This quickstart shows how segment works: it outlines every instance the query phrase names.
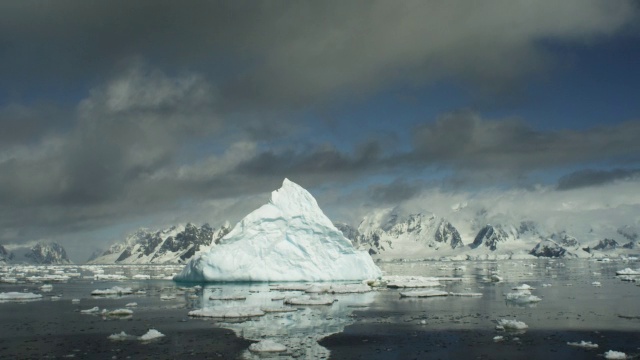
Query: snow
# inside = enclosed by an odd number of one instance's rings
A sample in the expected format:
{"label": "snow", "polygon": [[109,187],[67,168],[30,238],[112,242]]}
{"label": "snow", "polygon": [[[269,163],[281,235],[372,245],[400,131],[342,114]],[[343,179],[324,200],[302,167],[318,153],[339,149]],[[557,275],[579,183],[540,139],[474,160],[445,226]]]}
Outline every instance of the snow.
{"label": "snow", "polygon": [[610,350],[604,353],[605,360],[606,359],[627,359],[626,353]]}
{"label": "snow", "polygon": [[239,318],[256,317],[265,315],[265,312],[256,307],[239,307],[228,307],[212,309],[202,309],[190,311],[188,314],[189,316],[198,317],[208,317],[225,319],[228,318]]}
{"label": "snow", "polygon": [[117,295],[132,294],[133,292],[131,288],[125,288],[117,286],[115,286],[109,289],[101,289],[103,290],[98,289],[91,292],[91,295],[96,296],[108,296]]}
{"label": "snow", "polygon": [[367,252],[356,250],[351,243],[333,224],[322,211],[311,194],[297,184],[285,179],[281,188],[273,192],[270,201],[244,218],[215,246],[207,253],[196,255],[174,279],[178,281],[189,281],[194,282],[209,281],[341,281],[375,279],[381,276],[381,272]]}
{"label": "snow", "polygon": [[159,338],[164,337],[165,335],[154,329],[149,329],[148,332],[143,335],[139,337],[139,340],[144,341],[150,341]]}
{"label": "snow", "polygon": [[591,342],[585,341],[583,340],[579,342],[567,342],[567,345],[576,347],[580,347],[589,349],[593,349],[598,348],[598,345]]}
{"label": "snow", "polygon": [[13,292],[8,292],[4,293],[0,293],[0,301],[17,301],[34,300],[42,298],[42,295],[38,294],[31,293]]}
{"label": "snow", "polygon": [[400,296],[403,297],[429,297],[448,296],[449,294],[448,292],[439,290],[429,289],[427,290],[410,291],[404,292],[400,292]]}
{"label": "snow", "polygon": [[515,320],[507,319],[502,319],[498,321],[498,325],[495,327],[499,330],[524,330],[528,328],[528,325],[527,325],[523,322]]}
{"label": "snow", "polygon": [[249,350],[253,352],[283,352],[287,350],[286,346],[269,339],[265,339],[257,343],[250,344]]}

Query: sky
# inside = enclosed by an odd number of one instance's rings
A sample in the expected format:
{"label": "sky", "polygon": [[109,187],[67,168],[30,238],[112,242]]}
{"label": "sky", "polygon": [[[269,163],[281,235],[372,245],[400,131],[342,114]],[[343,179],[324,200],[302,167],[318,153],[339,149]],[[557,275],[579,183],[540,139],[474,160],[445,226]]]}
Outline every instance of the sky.
{"label": "sky", "polygon": [[236,221],[266,201],[286,177],[309,190],[332,220],[356,224],[371,209],[418,203],[425,209],[447,206],[454,199],[518,198],[555,200],[574,196],[586,208],[607,202],[603,194],[611,194],[616,206],[639,206],[640,175],[640,6],[637,1],[584,0],[546,1],[208,1],[0,1],[0,244],[29,244],[40,240],[60,242],[75,261],[83,262],[93,250],[105,248],[141,227],[158,228],[185,222],[219,224]]}

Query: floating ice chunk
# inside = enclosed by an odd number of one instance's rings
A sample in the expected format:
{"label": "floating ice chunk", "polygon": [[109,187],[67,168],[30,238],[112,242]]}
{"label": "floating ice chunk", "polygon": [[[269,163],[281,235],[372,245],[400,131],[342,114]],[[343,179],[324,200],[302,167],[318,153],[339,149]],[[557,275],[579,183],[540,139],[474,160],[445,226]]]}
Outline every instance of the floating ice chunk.
{"label": "floating ice chunk", "polygon": [[595,282],[592,282],[592,286],[597,287],[601,287],[601,283],[597,281],[593,281]]}
{"label": "floating ice chunk", "polygon": [[108,296],[121,295],[132,294],[133,292],[131,288],[125,288],[117,286],[115,286],[109,289],[98,289],[91,292],[91,295],[96,296]]}
{"label": "floating ice chunk", "polygon": [[172,300],[176,299],[176,296],[172,294],[168,294],[170,295],[162,295],[161,294],[160,299],[164,301]]}
{"label": "floating ice chunk", "polygon": [[17,283],[18,280],[16,278],[10,277],[3,277],[1,278],[0,279],[0,283],[6,283],[13,284]]}
{"label": "floating ice chunk", "polygon": [[222,308],[208,309],[193,310],[188,313],[189,316],[198,317],[208,317],[225,319],[228,318],[241,318],[262,316],[265,315],[265,312],[256,307],[226,307]]}
{"label": "floating ice chunk", "polygon": [[598,348],[598,345],[591,342],[585,341],[583,340],[578,343],[579,342],[567,342],[567,345],[577,347],[585,348],[589,349],[593,349]]}
{"label": "floating ice chunk", "polygon": [[636,269],[634,270],[630,268],[625,268],[625,269],[617,271],[616,270],[616,275],[640,275],[640,269]]}
{"label": "floating ice chunk", "polygon": [[123,330],[122,332],[108,336],[108,339],[114,341],[121,341],[130,340],[134,337],[125,333]]}
{"label": "floating ice chunk", "polygon": [[277,313],[294,312],[298,310],[298,309],[294,307],[282,306],[261,306],[260,310],[266,313]]}
{"label": "floating ice chunk", "polygon": [[135,302],[130,302],[132,303],[128,303],[124,306],[127,307],[136,307],[138,304]]}
{"label": "floating ice chunk", "polygon": [[151,276],[146,274],[137,274],[132,276],[132,279],[137,280],[146,280],[151,279]]}
{"label": "floating ice chunk", "polygon": [[267,339],[265,340],[261,340],[260,342],[254,343],[249,346],[249,350],[253,352],[283,352],[287,350],[286,346],[283,345],[272,340]]}
{"label": "floating ice chunk", "polygon": [[604,353],[605,360],[606,359],[627,359],[626,353],[610,350]]}
{"label": "floating ice chunk", "polygon": [[121,308],[122,309],[117,309],[110,311],[106,312],[105,315],[110,316],[129,316],[133,314],[133,311],[129,309]]}
{"label": "floating ice chunk", "polygon": [[531,292],[527,290],[522,290],[524,291],[520,291],[512,293],[508,293],[504,296],[506,296],[506,300],[509,301],[522,304],[527,303],[531,303],[540,302],[542,299],[536,296],[531,294]]}
{"label": "floating ice chunk", "polygon": [[427,290],[420,290],[414,291],[400,292],[400,296],[403,297],[429,297],[448,296],[449,294],[448,292],[439,290],[429,289]]}
{"label": "floating ice chunk", "polygon": [[45,284],[40,287],[40,290],[44,292],[48,292],[52,291],[53,287],[51,284]]}
{"label": "floating ice chunk", "polygon": [[500,319],[497,326],[496,327],[497,330],[510,330],[512,331],[525,330],[529,327],[525,323],[520,321],[508,319]]}
{"label": "floating ice chunk", "polygon": [[553,285],[548,283],[546,284],[542,284],[543,287],[550,287]]}
{"label": "floating ice chunk", "polygon": [[80,310],[80,313],[87,314],[95,314],[100,312],[99,306],[98,308],[97,306],[90,309],[82,310]]}
{"label": "floating ice chunk", "polygon": [[500,335],[493,337],[493,341],[497,342],[505,340],[504,339],[504,337],[502,336],[498,336]]}
{"label": "floating ice chunk", "polygon": [[125,280],[129,279],[127,277],[123,275],[113,274],[95,274],[94,276],[94,280]]}
{"label": "floating ice chunk", "polygon": [[329,285],[316,285],[318,284],[310,286],[306,289],[305,290],[306,293],[324,293],[328,291],[329,289]]}
{"label": "floating ice chunk", "polygon": [[481,297],[484,295],[481,293],[476,293],[468,292],[460,293],[450,292],[449,294],[450,296],[465,297]]}
{"label": "floating ice chunk", "polygon": [[392,288],[415,288],[436,287],[443,286],[438,280],[438,278],[429,277],[413,276],[389,276],[382,279],[387,281],[387,287]]}
{"label": "floating ice chunk", "polygon": [[270,289],[276,291],[305,291],[313,285],[307,284],[297,284],[293,283],[291,284],[284,284],[271,286]]}
{"label": "floating ice chunk", "polygon": [[211,300],[215,300],[232,301],[238,301],[245,300],[247,296],[238,294],[233,294],[235,295],[212,295],[208,298]]}
{"label": "floating ice chunk", "polygon": [[0,293],[0,301],[21,301],[41,299],[43,295],[31,293],[15,292],[7,292],[5,293]]}
{"label": "floating ice chunk", "polygon": [[79,304],[81,300],[76,298],[75,298],[71,300],[72,304]]}
{"label": "floating ice chunk", "polygon": [[364,293],[372,291],[371,287],[365,284],[344,284],[342,285],[332,285],[328,290],[329,293],[336,294],[359,293]]}
{"label": "floating ice chunk", "polygon": [[493,282],[499,282],[503,281],[503,278],[500,276],[496,274],[493,274],[490,276],[490,280]]}
{"label": "floating ice chunk", "polygon": [[529,290],[534,290],[536,289],[532,287],[527,284],[522,284],[518,286],[512,288],[512,290],[526,290],[531,291]]}
{"label": "floating ice chunk", "polygon": [[196,282],[207,281],[341,281],[374,279],[381,276],[381,271],[374,263],[370,255],[365,251],[356,250],[350,240],[345,237],[324,214],[311,194],[297,184],[285,179],[280,189],[273,192],[269,202],[246,216],[215,246],[208,252],[196,255],[175,278],[175,280]]}
{"label": "floating ice chunk", "polygon": [[164,337],[165,335],[154,329],[149,329],[148,332],[143,335],[139,337],[139,340],[144,341],[150,341],[159,338]]}
{"label": "floating ice chunk", "polygon": [[320,297],[302,296],[300,297],[294,297],[286,298],[284,301],[285,304],[294,305],[330,305],[334,303],[337,299],[326,297]]}

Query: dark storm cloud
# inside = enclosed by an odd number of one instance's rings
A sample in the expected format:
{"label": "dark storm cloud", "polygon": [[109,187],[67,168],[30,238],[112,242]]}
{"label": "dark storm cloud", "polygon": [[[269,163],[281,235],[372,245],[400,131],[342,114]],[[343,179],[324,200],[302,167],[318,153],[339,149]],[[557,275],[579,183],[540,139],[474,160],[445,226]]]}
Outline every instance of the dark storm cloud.
{"label": "dark storm cloud", "polygon": [[640,169],[624,169],[602,170],[585,169],[571,173],[559,179],[557,186],[557,190],[568,190],[593,186],[605,185],[620,180],[626,180],[638,177],[640,174]]}
{"label": "dark storm cloud", "polygon": [[640,133],[640,121],[630,121],[616,125],[580,130],[543,131],[535,129],[524,121],[511,119],[497,120],[483,119],[473,112],[458,112],[442,116],[435,123],[423,125],[415,131],[413,161],[426,164],[439,164],[459,169],[479,172],[496,170],[513,174],[524,174],[537,170],[584,162],[592,162],[602,160],[618,160],[635,157],[634,161],[638,160],[636,154],[640,153],[640,142],[636,141]]}
{"label": "dark storm cloud", "polygon": [[522,77],[547,67],[551,58],[540,44],[540,40],[577,41],[613,33],[636,20],[637,8],[632,1],[606,1],[602,0],[520,3],[509,1],[495,1],[470,4],[466,1],[404,1],[399,3],[384,1],[214,1],[210,2],[128,1],[91,2],[62,0],[58,1],[10,1],[0,3],[0,77],[12,90],[4,89],[5,95],[21,97],[37,91],[66,91],[77,88],[86,89],[86,79],[95,84],[103,79],[116,63],[140,55],[162,69],[192,69],[203,72],[220,84],[226,107],[270,105],[293,106],[339,98],[354,92],[367,93],[397,81],[414,83],[449,77],[470,81],[482,88],[501,88],[518,82]]}
{"label": "dark storm cloud", "polygon": [[422,183],[411,182],[401,179],[397,179],[389,184],[383,184],[373,185],[369,187],[367,197],[376,203],[381,204],[397,205],[403,201],[408,200],[412,198],[425,188]]}

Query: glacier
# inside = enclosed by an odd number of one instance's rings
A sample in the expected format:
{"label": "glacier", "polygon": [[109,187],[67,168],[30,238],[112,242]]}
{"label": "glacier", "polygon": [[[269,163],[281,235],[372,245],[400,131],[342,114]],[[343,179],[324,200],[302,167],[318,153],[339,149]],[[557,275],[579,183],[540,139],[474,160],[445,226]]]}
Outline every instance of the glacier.
{"label": "glacier", "polygon": [[377,278],[381,276],[381,272],[367,252],[356,250],[352,244],[321,210],[313,196],[304,188],[285,178],[282,187],[272,192],[270,201],[249,214],[242,220],[208,252],[198,254],[188,262],[182,272],[174,277],[174,281],[191,282],[231,282],[324,281],[351,281]]}

